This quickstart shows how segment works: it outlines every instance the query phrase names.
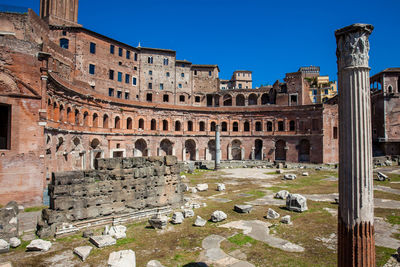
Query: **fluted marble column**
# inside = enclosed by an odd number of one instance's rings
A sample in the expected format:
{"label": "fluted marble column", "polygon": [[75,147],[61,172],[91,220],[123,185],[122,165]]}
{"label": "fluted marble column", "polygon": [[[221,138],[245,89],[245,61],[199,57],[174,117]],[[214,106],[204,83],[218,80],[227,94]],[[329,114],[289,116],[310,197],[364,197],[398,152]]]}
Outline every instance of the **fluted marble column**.
{"label": "fluted marble column", "polygon": [[369,36],[373,29],[373,25],[363,24],[354,24],[335,31],[337,46],[338,83],[339,93],[339,205],[338,230],[338,266],[375,266],[374,222],[372,159],[372,145],[371,132],[369,68],[368,64],[369,56]]}
{"label": "fluted marble column", "polygon": [[220,139],[220,125],[217,124],[215,128],[215,154],[216,152],[215,159],[215,170],[218,170],[220,167],[221,154]]}

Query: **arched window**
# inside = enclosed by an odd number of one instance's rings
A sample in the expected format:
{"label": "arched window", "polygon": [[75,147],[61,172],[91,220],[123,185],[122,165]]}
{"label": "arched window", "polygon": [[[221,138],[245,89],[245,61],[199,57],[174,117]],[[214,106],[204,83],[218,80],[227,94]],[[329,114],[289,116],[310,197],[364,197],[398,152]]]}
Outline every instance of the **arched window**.
{"label": "arched window", "polygon": [[156,121],[157,120],[153,119],[151,121],[151,130],[156,130]]}
{"label": "arched window", "polygon": [[168,121],[167,120],[163,120],[163,129],[164,131],[168,131]]}
{"label": "arched window", "polygon": [[163,102],[169,102],[169,95],[168,94],[164,94],[163,97]]}
{"label": "arched window", "polygon": [[239,128],[238,126],[238,122],[233,122],[233,124],[232,128],[233,132],[238,132]]}
{"label": "arched window", "polygon": [[391,85],[388,86],[388,91],[389,93],[393,93],[393,89]]}
{"label": "arched window", "polygon": [[144,130],[144,120],[143,119],[139,119],[138,124],[138,129]]}
{"label": "arched window", "polygon": [[216,123],[215,122],[211,122],[210,127],[210,131],[214,132],[216,129]]}
{"label": "arched window", "polygon": [[199,131],[205,131],[205,124],[202,120],[200,123],[199,121]]}
{"label": "arched window", "polygon": [[88,126],[89,115],[87,111],[85,111],[83,115],[83,124],[84,126]]}
{"label": "arched window", "polygon": [[76,125],[80,125],[80,115],[79,110],[76,109],[75,112],[75,123]]}
{"label": "arched window", "polygon": [[269,95],[268,93],[264,93],[261,98],[261,103],[262,105],[266,105],[269,104],[270,100],[269,102]]}
{"label": "arched window", "polygon": [[188,121],[187,124],[187,130],[189,131],[193,131],[193,122],[192,121]]}
{"label": "arched window", "polygon": [[255,130],[258,131],[262,131],[262,125],[260,121],[257,121],[255,124]]}
{"label": "arched window", "polygon": [[73,121],[72,115],[72,111],[70,107],[68,107],[67,110],[67,122],[72,123]]}
{"label": "arched window", "polygon": [[250,123],[247,121],[245,121],[244,124],[244,130],[245,132],[249,132],[250,130]]}
{"label": "arched window", "polygon": [[180,103],[181,102],[185,102],[185,96],[184,95],[180,95],[179,98]]}
{"label": "arched window", "polygon": [[296,127],[295,126],[295,121],[291,120],[289,123],[289,130],[291,131],[295,131]]}
{"label": "arched window", "polygon": [[115,117],[114,124],[114,128],[116,129],[120,129],[121,127],[120,123],[120,119],[117,115],[117,117]]}
{"label": "arched window", "polygon": [[240,94],[236,96],[236,106],[245,106],[245,98],[243,94]]}
{"label": "arched window", "polygon": [[180,131],[181,129],[181,125],[180,121],[175,121],[175,131]]}
{"label": "arched window", "polygon": [[223,106],[232,106],[232,96],[228,94],[226,95],[224,95],[223,100]]}
{"label": "arched window", "polygon": [[129,118],[128,117],[126,125],[126,129],[132,129],[133,125],[132,127],[132,120],[133,119]]}
{"label": "arched window", "polygon": [[268,121],[267,124],[267,131],[270,132],[273,130],[273,126],[272,128],[273,125],[271,121]]}
{"label": "arched window", "polygon": [[254,94],[250,94],[248,100],[248,105],[257,105],[257,100],[258,96],[257,95],[253,93]]}
{"label": "arched window", "polygon": [[227,130],[227,122],[222,122],[221,127],[223,129],[220,129],[224,132],[228,131]]}
{"label": "arched window", "polygon": [[69,40],[65,38],[61,38],[59,41],[60,47],[66,49],[70,48],[69,47]]}
{"label": "arched window", "polygon": [[108,116],[106,113],[103,117],[103,128],[109,128],[108,121],[109,121]]}
{"label": "arched window", "polygon": [[60,105],[59,108],[59,121],[62,122],[64,121],[64,109],[63,105]]}
{"label": "arched window", "polygon": [[278,121],[278,131],[284,131],[285,130],[284,126],[284,122],[282,121]]}

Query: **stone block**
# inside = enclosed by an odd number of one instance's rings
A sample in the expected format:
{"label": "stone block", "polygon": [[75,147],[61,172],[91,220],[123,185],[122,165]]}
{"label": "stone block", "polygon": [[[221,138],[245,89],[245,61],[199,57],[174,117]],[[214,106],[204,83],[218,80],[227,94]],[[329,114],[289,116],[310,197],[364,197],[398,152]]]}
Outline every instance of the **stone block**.
{"label": "stone block", "polygon": [[207,191],[208,189],[208,184],[197,184],[196,189],[199,191]]}
{"label": "stone block", "polygon": [[21,245],[21,241],[20,239],[16,237],[12,237],[11,239],[10,237],[9,244],[10,242],[10,247],[15,248],[16,248]]}
{"label": "stone block", "polygon": [[268,219],[276,219],[280,217],[280,214],[276,212],[276,211],[270,208],[269,207],[266,217]]}
{"label": "stone block", "polygon": [[285,215],[287,216],[283,216],[280,221],[281,223],[288,224],[292,224],[291,220],[291,216],[289,215]]}
{"label": "stone block", "polygon": [[156,260],[152,260],[148,262],[146,266],[147,267],[166,267],[160,263],[160,262]]}
{"label": "stone block", "polygon": [[87,257],[88,257],[90,253],[93,248],[94,247],[88,246],[80,246],[82,247],[78,247],[74,248],[73,252],[83,261],[85,261]]}
{"label": "stone block", "polygon": [[151,226],[156,229],[162,229],[166,228],[168,221],[168,217],[166,216],[155,216],[151,218],[150,217],[149,221],[148,221]]}
{"label": "stone block", "polygon": [[3,253],[4,253],[8,252],[10,248],[10,244],[6,241],[4,239],[0,239],[0,254]]}
{"label": "stone block", "polygon": [[26,247],[28,251],[47,251],[51,248],[52,244],[50,241],[46,241],[41,239],[34,239],[36,240],[32,240],[30,244]]}
{"label": "stone block", "polygon": [[108,267],[136,267],[136,265],[135,252],[131,250],[123,250],[119,251],[110,253],[108,261]]}
{"label": "stone block", "polygon": [[298,177],[294,174],[285,174],[284,177],[285,180],[293,180],[297,178]]}
{"label": "stone block", "polygon": [[307,205],[307,201],[305,197],[299,194],[289,194],[286,199],[286,207],[288,210],[300,212],[306,211],[308,209]]}
{"label": "stone block", "polygon": [[238,212],[239,213],[250,213],[253,207],[252,205],[235,205],[234,207],[234,211]]}
{"label": "stone block", "polygon": [[226,219],[227,219],[227,215],[222,211],[216,210],[218,211],[214,211],[211,216],[211,221],[214,222],[220,222]]}
{"label": "stone block", "polygon": [[170,221],[174,224],[181,224],[183,222],[184,218],[184,216],[182,212],[174,212],[172,216],[172,221]]}
{"label": "stone block", "polygon": [[101,235],[99,236],[94,236],[90,237],[89,241],[94,245],[99,248],[105,247],[108,246],[115,245],[117,240],[108,235]]}
{"label": "stone block", "polygon": [[226,190],[225,184],[221,183],[218,183],[217,186],[217,191],[222,191]]}
{"label": "stone block", "polygon": [[194,223],[194,226],[201,227],[205,226],[205,225],[207,221],[199,216],[198,215]]}
{"label": "stone block", "polygon": [[165,165],[170,166],[177,164],[177,158],[174,156],[168,155],[166,156],[165,157]]}
{"label": "stone block", "polygon": [[278,192],[277,192],[274,197],[278,199],[286,199],[289,193],[287,190],[282,190]]}
{"label": "stone block", "polygon": [[194,216],[194,211],[191,209],[185,209],[183,213],[185,218],[192,217]]}

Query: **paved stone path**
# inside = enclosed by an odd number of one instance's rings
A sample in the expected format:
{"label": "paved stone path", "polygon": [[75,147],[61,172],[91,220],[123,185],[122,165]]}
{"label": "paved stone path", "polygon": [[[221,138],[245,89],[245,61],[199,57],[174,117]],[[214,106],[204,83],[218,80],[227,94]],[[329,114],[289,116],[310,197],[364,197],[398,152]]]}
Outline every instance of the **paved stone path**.
{"label": "paved stone path", "polygon": [[389,193],[400,195],[400,190],[398,189],[392,189],[394,188],[379,185],[375,185],[374,188],[374,190],[377,190]]}
{"label": "paved stone path", "polygon": [[254,265],[248,262],[237,259],[227,254],[220,248],[220,244],[225,238],[221,236],[217,235],[211,235],[207,237],[202,241],[202,246],[204,250],[200,255],[200,261],[204,261],[206,264],[211,265],[217,267],[255,267]]}
{"label": "paved stone path", "polygon": [[248,179],[252,179],[259,180],[272,179],[276,178],[276,174],[266,174],[266,173],[275,171],[275,169],[263,169],[251,168],[253,169],[245,168],[236,168],[234,169],[224,169],[222,170],[223,174],[222,173],[223,178],[227,178]]}
{"label": "paved stone path", "polygon": [[280,249],[285,251],[292,252],[304,252],[304,248],[298,245],[292,243],[288,241],[274,236],[269,234],[269,229],[270,223],[257,220],[253,220],[249,221],[239,220],[241,221],[235,221],[231,222],[218,226],[219,227],[239,229],[243,230],[243,234],[250,236],[254,239],[265,243],[272,247]]}

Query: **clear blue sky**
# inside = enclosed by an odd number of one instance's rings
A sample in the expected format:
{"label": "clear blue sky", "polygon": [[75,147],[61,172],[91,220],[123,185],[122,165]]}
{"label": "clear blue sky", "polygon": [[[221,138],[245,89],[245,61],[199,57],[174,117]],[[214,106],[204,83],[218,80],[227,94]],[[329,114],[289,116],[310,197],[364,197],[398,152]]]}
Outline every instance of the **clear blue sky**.
{"label": "clear blue sky", "polygon": [[[321,67],[321,74],[329,75],[336,81],[336,63],[334,30],[357,22],[374,24],[375,29],[370,38],[371,49],[370,56],[371,75],[389,67],[400,67],[400,0],[371,0],[357,1],[333,0],[329,1],[319,0],[304,1],[284,0],[278,1],[256,0],[149,0],[142,1],[129,0],[80,0],[79,21],[84,27],[134,46],[140,41],[142,46],[177,50],[177,59],[185,59],[197,64],[218,64],[220,68],[220,78],[228,80],[235,69],[253,70],[254,86],[272,84],[276,79],[282,80],[286,72],[294,72],[301,66],[315,65]],[[38,13],[40,0],[0,0],[1,4],[29,7]]]}

